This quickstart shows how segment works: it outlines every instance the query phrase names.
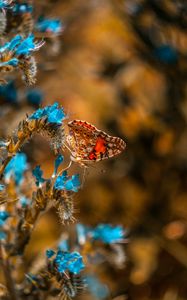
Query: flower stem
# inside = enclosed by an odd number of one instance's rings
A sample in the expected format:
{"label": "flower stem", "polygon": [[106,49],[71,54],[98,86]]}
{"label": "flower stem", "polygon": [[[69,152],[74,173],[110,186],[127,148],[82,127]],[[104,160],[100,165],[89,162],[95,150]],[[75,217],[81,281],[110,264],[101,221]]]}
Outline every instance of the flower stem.
{"label": "flower stem", "polygon": [[8,257],[7,256],[6,252],[1,242],[0,243],[0,262],[4,275],[4,277],[6,282],[6,286],[9,293],[9,299],[12,300],[18,300],[17,293],[15,287],[14,282],[11,275],[11,270]]}

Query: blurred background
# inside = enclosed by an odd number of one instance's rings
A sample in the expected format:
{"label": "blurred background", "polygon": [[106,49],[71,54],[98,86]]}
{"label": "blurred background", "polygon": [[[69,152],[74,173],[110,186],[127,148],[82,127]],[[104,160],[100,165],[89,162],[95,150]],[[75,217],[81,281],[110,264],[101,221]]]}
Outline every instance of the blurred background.
{"label": "blurred background", "polygon": [[[28,95],[30,91],[18,78],[12,82],[16,91],[13,98],[0,96],[1,109],[0,113],[1,127],[1,136],[5,136],[11,132],[22,118],[33,111],[35,105],[48,105],[57,101],[63,105],[70,120],[77,119],[86,120],[111,135],[123,138],[127,144],[126,151],[117,158],[95,164],[89,168],[83,188],[75,198],[77,211],[75,216],[81,223],[94,226],[100,223],[122,224],[129,232],[129,243],[124,245],[126,256],[125,264],[118,269],[111,266],[101,267],[97,271],[102,282],[108,284],[112,298],[118,299],[139,300],[182,300],[187,299],[187,144],[187,7],[186,1],[158,0],[103,0],[35,1],[35,19],[41,15],[58,18],[62,21],[63,30],[59,36],[45,37],[46,45],[37,54],[38,70],[37,83],[33,88],[40,99],[35,104]],[[52,245],[66,227],[61,225],[56,212],[51,211],[46,215],[41,217],[35,229],[34,236],[27,250],[28,262],[40,250]],[[49,144],[44,138],[37,136],[22,150],[27,153],[29,162],[33,167],[40,164],[46,176],[50,176],[53,171],[54,157],[50,150]],[[73,171],[82,174],[83,170],[76,164]]]}

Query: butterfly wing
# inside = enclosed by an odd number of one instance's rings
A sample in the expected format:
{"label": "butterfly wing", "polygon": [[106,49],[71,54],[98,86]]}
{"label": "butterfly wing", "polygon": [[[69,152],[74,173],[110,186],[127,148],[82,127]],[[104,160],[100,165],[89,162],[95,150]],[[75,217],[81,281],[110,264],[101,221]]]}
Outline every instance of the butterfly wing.
{"label": "butterfly wing", "polygon": [[68,123],[69,129],[68,143],[72,149],[72,156],[81,160],[89,160],[88,157],[88,153],[92,151],[95,145],[97,137],[94,133],[96,129],[95,127],[90,124],[89,123],[77,120],[75,120]]}
{"label": "butterfly wing", "polygon": [[69,144],[73,150],[72,154],[74,158],[84,161],[88,162],[93,161],[98,161],[110,158],[119,154],[124,150],[126,145],[124,141],[117,137],[113,137],[98,129],[94,126],[84,121],[79,120],[75,120],[68,123],[69,129],[69,133],[68,140]]}

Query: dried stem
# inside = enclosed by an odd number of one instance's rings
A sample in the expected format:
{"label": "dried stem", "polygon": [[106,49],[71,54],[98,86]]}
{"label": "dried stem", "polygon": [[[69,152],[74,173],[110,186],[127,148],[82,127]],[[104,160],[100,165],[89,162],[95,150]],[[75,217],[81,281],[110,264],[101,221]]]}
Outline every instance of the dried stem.
{"label": "dried stem", "polygon": [[3,246],[1,242],[0,243],[0,262],[4,275],[5,280],[6,282],[6,286],[9,293],[9,299],[12,300],[18,300],[17,294],[13,279],[12,278],[11,274],[11,270],[8,257]]}
{"label": "dried stem", "polygon": [[23,254],[25,247],[28,243],[29,242],[32,231],[41,212],[45,210],[49,200],[50,199],[52,194],[51,192],[51,188],[47,182],[46,186],[42,188],[38,188],[38,190],[37,191],[33,193],[33,198],[31,206],[26,209],[25,212],[24,218],[22,218],[18,224],[16,231],[16,239],[13,248],[10,252],[10,255],[18,255]]}

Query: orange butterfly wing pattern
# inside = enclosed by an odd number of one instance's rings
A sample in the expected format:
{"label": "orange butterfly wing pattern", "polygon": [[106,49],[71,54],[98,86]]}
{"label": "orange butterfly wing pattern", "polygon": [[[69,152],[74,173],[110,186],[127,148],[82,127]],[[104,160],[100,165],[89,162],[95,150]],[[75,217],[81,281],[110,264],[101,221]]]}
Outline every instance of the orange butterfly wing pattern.
{"label": "orange butterfly wing pattern", "polygon": [[72,160],[79,162],[96,162],[113,157],[121,153],[126,148],[126,143],[122,139],[118,137],[114,137],[109,135],[103,131],[98,129],[91,124],[85,121],[77,120],[73,120],[68,123],[69,130],[69,134],[67,137],[67,141],[69,145],[72,150]]}

